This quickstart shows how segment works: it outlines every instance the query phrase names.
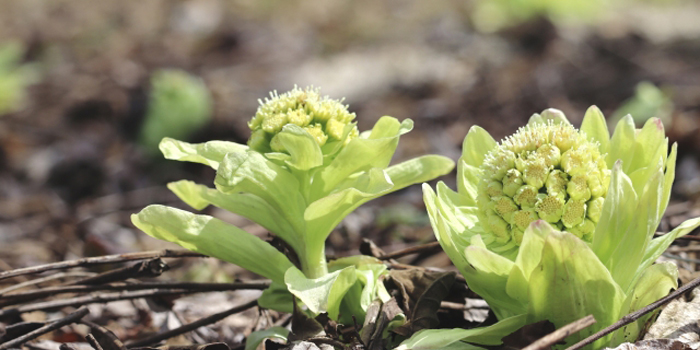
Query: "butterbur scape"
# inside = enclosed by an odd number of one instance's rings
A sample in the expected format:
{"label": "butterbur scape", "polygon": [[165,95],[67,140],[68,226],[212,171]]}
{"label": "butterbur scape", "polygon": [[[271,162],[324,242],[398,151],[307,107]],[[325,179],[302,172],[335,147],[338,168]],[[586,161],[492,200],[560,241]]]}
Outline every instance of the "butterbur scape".
{"label": "butterbur scape", "polygon": [[[550,109],[534,115],[526,126],[499,143],[480,127],[473,127],[464,140],[463,153],[458,163],[458,192],[451,191],[444,183],[438,183],[436,192],[427,185],[423,186],[425,203],[438,241],[467,281],[468,285],[488,302],[500,322],[488,329],[453,330],[447,337],[445,331],[423,331],[402,344],[402,349],[431,341],[431,348],[455,346],[463,342],[491,345],[500,345],[500,337],[483,338],[474,334],[505,335],[526,324],[549,319],[557,328],[592,314],[598,322],[566,339],[568,346],[664,296],[677,285],[677,268],[671,263],[653,264],[673,240],[700,225],[700,218],[688,220],[666,235],[654,239],[654,234],[668,203],[675,173],[676,145],[669,149],[662,124],[656,119],[649,120],[642,129],[636,129],[630,115],[620,120],[611,138],[604,117],[595,106],[586,112],[580,131],[572,126],[561,111]],[[591,347],[612,346],[637,339],[647,316],[595,342]]]}
{"label": "butterbur scape", "polygon": [[353,210],[371,200],[413,184],[431,180],[452,170],[455,163],[444,156],[427,155],[389,166],[401,136],[412,129],[414,123],[408,119],[401,122],[389,116],[379,118],[372,130],[360,134],[353,121],[355,117],[340,101],[320,96],[318,89],[296,89],[264,100],[249,125],[253,133],[247,145],[221,141],[192,144],[168,138],[161,140],[160,148],[167,159],[203,163],[216,170],[215,189],[184,180],[168,184],[168,188],[193,208],[200,210],[212,205],[245,217],[265,228],[289,246],[300,264],[296,266],[283,254],[259,238],[211,216],[194,214],[162,205],[151,205],[132,217],[134,224],[151,236],[178,244],[188,249],[229,261],[272,280],[272,285],[258,301],[260,306],[290,312],[295,297],[313,313],[327,312],[332,319],[353,323],[353,317],[361,321],[370,303],[376,298],[389,299],[382,283],[377,282],[380,276],[386,273],[386,266],[376,259],[369,257],[348,257],[328,263],[325,254],[325,241],[334,228]]}

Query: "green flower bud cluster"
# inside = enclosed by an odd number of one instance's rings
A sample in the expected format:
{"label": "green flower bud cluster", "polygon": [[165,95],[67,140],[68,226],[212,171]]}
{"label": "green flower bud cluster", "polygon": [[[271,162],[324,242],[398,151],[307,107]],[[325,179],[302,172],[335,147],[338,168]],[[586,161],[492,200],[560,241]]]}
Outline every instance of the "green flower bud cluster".
{"label": "green flower bud cluster", "polygon": [[331,99],[327,96],[321,97],[318,89],[309,88],[303,89],[296,88],[280,95],[275,92],[271,93],[271,97],[260,102],[260,106],[255,115],[247,124],[252,131],[248,144],[251,148],[261,153],[274,152],[280,152],[287,153],[282,144],[276,136],[288,124],[294,124],[303,128],[317,141],[322,150],[335,148],[326,146],[335,146],[339,143],[346,144],[360,134],[353,121],[356,115],[348,111],[347,106],[342,104],[341,101]]}
{"label": "green flower bud cluster", "polygon": [[481,179],[479,183],[477,201],[480,219],[494,242],[507,246],[520,245],[525,230],[534,220],[543,219],[562,231],[568,231],[585,240],[590,241],[601,213],[610,178],[604,155],[600,153],[598,144],[588,140],[585,134],[566,123],[550,122],[528,125],[503,141],[487,155],[481,168]]}

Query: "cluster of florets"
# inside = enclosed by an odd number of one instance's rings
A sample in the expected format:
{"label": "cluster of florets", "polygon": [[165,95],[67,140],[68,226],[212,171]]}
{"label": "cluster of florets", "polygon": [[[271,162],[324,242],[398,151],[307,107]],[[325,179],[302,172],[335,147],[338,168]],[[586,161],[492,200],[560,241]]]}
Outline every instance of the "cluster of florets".
{"label": "cluster of florets", "polygon": [[506,244],[512,241],[517,245],[521,243],[524,231],[531,222],[540,219],[545,220],[562,231],[568,231],[585,240],[590,241],[601,213],[610,178],[610,170],[606,168],[605,155],[600,154],[598,144],[588,140],[585,134],[566,123],[550,123],[528,125],[503,141],[487,155],[481,168],[482,176],[478,189],[478,203],[480,220],[494,243]]}
{"label": "cluster of florets", "polygon": [[321,97],[318,89],[308,88],[302,90],[296,87],[292,90],[280,95],[275,92],[271,93],[271,97],[259,102],[260,106],[255,115],[247,124],[252,131],[248,144],[251,148],[262,153],[271,152],[287,152],[276,137],[286,124],[293,124],[301,127],[309,133],[317,142],[321,146],[328,144],[340,142],[346,143],[359,135],[358,131],[353,121],[356,115],[348,111],[347,106],[342,104],[341,101],[331,99],[326,96]]}

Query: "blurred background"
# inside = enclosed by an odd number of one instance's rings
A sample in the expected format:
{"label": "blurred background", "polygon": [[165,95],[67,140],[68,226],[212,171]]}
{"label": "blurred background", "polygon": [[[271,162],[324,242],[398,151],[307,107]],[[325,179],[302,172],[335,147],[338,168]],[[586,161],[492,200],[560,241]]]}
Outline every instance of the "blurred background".
{"label": "blurred background", "polygon": [[[171,247],[135,230],[128,216],[153,202],[185,208],[165,187],[166,182],[185,178],[211,185],[215,174],[204,166],[162,160],[156,145],[164,135],[195,142],[217,139],[246,143],[249,133],[246,123],[269,92],[313,85],[332,98],[345,98],[363,131],[383,115],[414,119],[415,130],[402,137],[396,161],[428,153],[439,153],[457,160],[464,136],[472,125],[481,125],[499,140],[523,125],[531,115],[551,106],[563,110],[574,124],[579,124],[588,105],[599,105],[612,125],[629,112],[640,127],[650,117],[661,117],[671,141],[680,143],[677,179],[670,208],[661,230],[667,230],[688,216],[700,214],[700,10],[698,0],[588,0],[352,1],[212,0],[84,1],[0,0],[0,270],[82,257]],[[355,254],[363,238],[370,238],[387,252],[434,240],[423,206],[420,188],[416,186],[370,203],[354,212],[330,238],[328,252],[337,256]],[[234,266],[210,259],[193,262],[183,279],[225,281],[245,275]],[[268,232],[238,217],[210,208],[205,211],[265,238]],[[412,257],[406,263],[443,267],[451,264],[443,254]],[[453,173],[443,179],[453,187]]]}

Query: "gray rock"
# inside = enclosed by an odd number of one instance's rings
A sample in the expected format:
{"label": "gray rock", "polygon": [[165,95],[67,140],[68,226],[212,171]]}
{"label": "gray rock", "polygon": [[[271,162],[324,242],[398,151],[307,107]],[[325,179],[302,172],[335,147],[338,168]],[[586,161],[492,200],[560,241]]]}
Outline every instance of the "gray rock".
{"label": "gray rock", "polygon": [[695,288],[692,292],[692,297],[691,301],[679,300],[675,300],[668,304],[660,314],[656,322],[650,328],[644,338],[645,340],[662,338],[673,339],[686,343],[693,349],[700,349],[700,289]]}

